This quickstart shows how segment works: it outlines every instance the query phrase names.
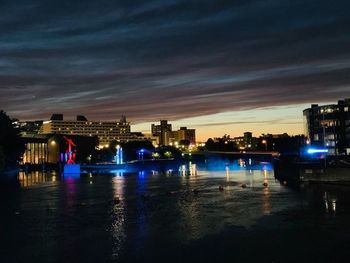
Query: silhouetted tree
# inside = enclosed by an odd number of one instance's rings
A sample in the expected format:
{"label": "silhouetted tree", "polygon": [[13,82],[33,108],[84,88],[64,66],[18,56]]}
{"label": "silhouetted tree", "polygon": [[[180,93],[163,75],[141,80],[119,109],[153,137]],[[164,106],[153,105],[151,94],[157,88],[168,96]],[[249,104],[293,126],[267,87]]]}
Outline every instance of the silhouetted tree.
{"label": "silhouetted tree", "polygon": [[0,147],[0,173],[5,167],[5,156],[3,152],[1,145]]}
{"label": "silhouetted tree", "polygon": [[112,161],[114,158],[115,153],[114,152],[111,148],[104,148],[95,152],[92,159],[93,162],[112,162]]}
{"label": "silhouetted tree", "polygon": [[205,147],[208,151],[212,151],[215,150],[215,143],[213,139],[211,138],[209,138],[206,143],[205,146]]}
{"label": "silhouetted tree", "polygon": [[12,167],[17,165],[25,149],[24,144],[20,136],[20,130],[14,126],[13,121],[4,111],[0,111],[0,145],[2,154],[0,154],[0,163],[2,163],[2,169],[8,167]]}
{"label": "silhouetted tree", "polygon": [[152,154],[154,150],[154,146],[153,146],[152,142],[148,141],[149,140],[145,140],[143,141],[130,141],[126,143],[120,144],[123,148],[124,158],[125,161],[137,160],[139,157],[139,151],[143,149],[144,150],[143,155],[143,159],[150,159],[152,158]]}
{"label": "silhouetted tree", "polygon": [[162,146],[157,149],[158,154],[159,152],[160,158],[169,158],[180,159],[182,156],[182,152],[178,149],[176,147],[170,146]]}
{"label": "silhouetted tree", "polygon": [[231,141],[230,140],[230,136],[225,134],[222,138],[217,139],[217,141],[212,140],[214,139],[209,138],[207,141],[205,146],[208,151],[221,151],[230,152],[235,151],[237,150],[237,146],[235,142]]}
{"label": "silhouetted tree", "polygon": [[180,146],[183,146],[188,147],[190,145],[190,141],[188,140],[180,140],[179,143]]}

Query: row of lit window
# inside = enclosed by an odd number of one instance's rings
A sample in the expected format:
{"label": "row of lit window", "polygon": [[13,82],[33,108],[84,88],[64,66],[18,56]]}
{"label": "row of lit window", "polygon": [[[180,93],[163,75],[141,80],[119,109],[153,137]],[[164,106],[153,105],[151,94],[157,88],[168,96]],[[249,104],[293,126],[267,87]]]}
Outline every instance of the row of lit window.
{"label": "row of lit window", "polygon": [[[113,134],[122,133],[128,133],[131,131],[121,130],[107,130],[109,131],[103,130],[97,130],[96,132],[96,129],[82,129],[84,130],[78,129],[72,129],[74,132],[79,133],[90,133],[88,132],[97,133],[109,133]],[[62,131],[67,130],[65,131],[70,131],[71,129],[67,128],[62,130],[61,128],[54,128],[51,130],[56,131]]]}
{"label": "row of lit window", "polygon": [[[321,108],[320,111],[321,114],[326,113],[328,113],[339,112],[339,108],[338,107],[336,108]],[[349,107],[344,107],[344,112],[348,112],[349,111]]]}
{"label": "row of lit window", "polygon": [[130,123],[126,123],[112,122],[90,122],[72,121],[73,122],[65,121],[53,121],[52,124],[57,125],[97,125],[95,126],[102,125],[110,125],[108,126],[115,125],[122,125],[126,126],[130,125]]}
{"label": "row of lit window", "polygon": [[[89,131],[94,131],[98,130],[101,131],[101,130],[105,131],[106,130],[108,129],[104,129],[99,128],[99,129],[88,128],[72,127],[74,128],[70,127],[53,127],[52,130],[60,130],[58,131],[65,130],[72,130]],[[130,131],[130,129],[117,128],[113,129],[114,128],[110,128],[107,130],[111,131]]]}
{"label": "row of lit window", "polygon": [[106,127],[107,126],[89,126],[69,125],[53,125],[50,127],[55,128],[70,128],[91,129],[102,129],[100,128],[107,129],[114,129],[112,128],[119,129],[130,129],[130,126],[122,126],[110,125]]}

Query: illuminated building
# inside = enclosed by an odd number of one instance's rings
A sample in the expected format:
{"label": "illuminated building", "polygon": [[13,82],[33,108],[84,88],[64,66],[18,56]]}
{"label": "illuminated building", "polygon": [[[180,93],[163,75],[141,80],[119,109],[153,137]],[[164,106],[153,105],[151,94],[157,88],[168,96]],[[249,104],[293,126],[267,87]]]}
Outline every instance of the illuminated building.
{"label": "illuminated building", "polygon": [[[51,134],[27,134],[21,136],[22,139],[25,145],[25,150],[23,154],[21,163],[24,164],[38,165],[44,163],[55,164],[63,161],[61,157],[65,153],[67,146],[66,142],[63,135]],[[76,158],[80,162],[85,162],[97,145],[97,137],[71,135],[69,138],[75,141],[78,149]]]}
{"label": "illuminated building", "polygon": [[195,129],[189,129],[186,127],[180,127],[180,129],[179,130],[175,132],[174,136],[176,141],[178,142],[183,141],[189,141],[191,145],[192,144],[195,145],[196,143],[196,136]]}
{"label": "illuminated building", "polygon": [[[55,142],[54,140],[49,141],[49,137],[45,135],[40,135],[30,136],[26,135],[21,137],[24,141],[25,145],[25,150],[23,154],[22,163],[37,164],[47,163],[53,161],[49,156],[49,145],[50,145],[54,146]],[[58,156],[58,152],[56,152],[52,155]],[[57,163],[57,157],[53,160]],[[52,147],[50,147],[50,151],[52,152]]]}
{"label": "illuminated building", "polygon": [[304,132],[308,139],[310,144],[322,146],[328,149],[330,154],[340,154],[345,153],[350,154],[350,114],[349,110],[350,106],[350,99],[346,99],[338,101],[338,104],[325,105],[321,106],[314,104],[310,108],[303,110],[304,122]]}
{"label": "illuminated building", "polygon": [[231,140],[237,144],[238,149],[243,150],[251,150],[256,148],[256,138],[253,138],[252,136],[252,132],[245,132],[243,136],[237,137],[235,137]]}
{"label": "illuminated building", "polygon": [[49,121],[44,121],[40,131],[41,134],[51,134],[53,133],[58,134],[69,135],[94,136],[98,137],[100,146],[104,146],[108,145],[111,141],[125,142],[133,140],[140,140],[140,134],[131,133],[130,128],[130,123],[126,121],[126,117],[124,116],[121,117],[120,121],[91,121],[87,120],[84,116],[78,115],[76,120],[63,120],[63,114],[53,114]]}
{"label": "illuminated building", "polygon": [[189,129],[186,127],[180,127],[180,129],[176,131],[172,131],[172,126],[170,123],[169,125],[167,120],[161,120],[159,125],[152,124],[151,126],[151,130],[152,136],[155,136],[159,138],[159,145],[172,145],[181,141],[189,141],[191,145],[192,144],[195,145],[196,143],[196,138],[195,129]]}
{"label": "illuminated building", "polygon": [[152,124],[151,126],[151,130],[152,136],[156,136],[159,137],[159,145],[168,145],[169,143],[169,133],[172,132],[172,125],[167,123],[169,122],[166,120],[161,120],[159,125]]}

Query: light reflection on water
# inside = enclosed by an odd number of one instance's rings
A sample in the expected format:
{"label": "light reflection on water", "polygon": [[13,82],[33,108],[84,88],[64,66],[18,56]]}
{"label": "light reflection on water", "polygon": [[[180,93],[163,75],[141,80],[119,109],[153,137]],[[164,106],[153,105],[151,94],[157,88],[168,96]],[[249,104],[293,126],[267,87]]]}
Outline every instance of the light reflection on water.
{"label": "light reflection on water", "polygon": [[[338,200],[343,197],[334,189],[315,188],[305,189],[306,195],[301,191],[296,191],[276,181],[271,164],[252,160],[238,160],[231,162],[224,162],[213,165],[188,162],[177,167],[167,167],[163,170],[143,169],[135,173],[128,173],[124,170],[115,170],[111,175],[83,174],[78,177],[61,177],[55,172],[50,173],[34,172],[27,174],[21,172],[18,176],[21,187],[27,190],[20,193],[14,192],[17,202],[7,211],[18,211],[28,218],[22,222],[29,235],[36,235],[38,229],[34,228],[32,233],[29,223],[41,220],[52,227],[46,230],[49,236],[64,240],[71,238],[71,230],[75,234],[74,239],[77,244],[81,243],[88,247],[97,242],[110,251],[109,255],[115,260],[128,253],[142,253],[147,247],[168,246],[182,244],[224,231],[229,226],[241,226],[249,230],[262,217],[302,205],[306,202],[328,214],[336,216],[339,210]],[[33,246],[39,246],[41,239],[37,238],[37,243],[33,242]],[[91,234],[90,238],[85,235],[86,231]],[[86,243],[94,240],[91,245]],[[68,228],[62,230],[62,225]],[[85,232],[79,229],[84,228]]]}
{"label": "light reflection on water", "polygon": [[56,171],[53,171],[49,173],[44,172],[40,171],[36,171],[28,173],[26,173],[22,171],[21,170],[18,174],[18,180],[22,188],[23,187],[24,188],[33,186],[38,185],[49,182],[56,182],[59,178],[59,176]]}
{"label": "light reflection on water", "polygon": [[114,205],[112,209],[112,213],[111,234],[113,238],[112,256],[115,258],[119,257],[123,247],[126,237],[126,231],[125,227],[126,221],[125,206],[125,202],[123,202],[124,194],[124,186],[126,178],[121,175],[117,175],[112,181],[114,193],[114,203],[119,205]]}

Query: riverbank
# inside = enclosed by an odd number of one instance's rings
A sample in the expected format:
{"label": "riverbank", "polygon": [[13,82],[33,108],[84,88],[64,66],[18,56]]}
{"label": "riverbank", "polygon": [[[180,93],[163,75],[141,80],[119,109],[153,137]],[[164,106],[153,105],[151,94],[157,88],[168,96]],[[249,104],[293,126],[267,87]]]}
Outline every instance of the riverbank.
{"label": "riverbank", "polygon": [[350,165],[337,159],[336,163],[333,159],[327,160],[322,159],[310,160],[304,160],[296,158],[275,159],[273,163],[276,178],[282,181],[297,182],[331,182],[340,184],[342,183],[347,185],[350,181]]}

